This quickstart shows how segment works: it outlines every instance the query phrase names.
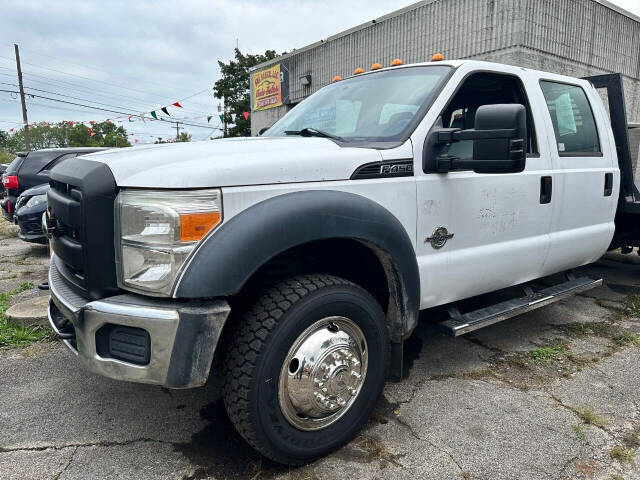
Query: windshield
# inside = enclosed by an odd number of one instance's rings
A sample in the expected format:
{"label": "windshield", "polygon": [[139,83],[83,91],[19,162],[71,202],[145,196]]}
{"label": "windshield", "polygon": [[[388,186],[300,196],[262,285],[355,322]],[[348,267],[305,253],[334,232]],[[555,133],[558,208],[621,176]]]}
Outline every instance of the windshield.
{"label": "windshield", "polygon": [[447,66],[424,66],[393,69],[354,77],[334,83],[320,90],[299,104],[265,132],[263,136],[280,136],[296,134],[309,134],[305,129],[310,129],[324,133],[349,143],[386,142],[396,142],[405,140],[429,107],[451,69]]}

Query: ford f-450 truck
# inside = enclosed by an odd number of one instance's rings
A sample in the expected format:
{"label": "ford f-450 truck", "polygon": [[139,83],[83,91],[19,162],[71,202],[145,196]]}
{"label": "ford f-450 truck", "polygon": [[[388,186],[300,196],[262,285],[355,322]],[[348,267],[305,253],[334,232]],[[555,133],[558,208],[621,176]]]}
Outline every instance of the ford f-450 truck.
{"label": "ford f-450 truck", "polygon": [[[421,310],[448,312],[436,325],[454,337],[601,284],[602,280],[577,276],[570,269],[595,261],[609,249],[639,245],[640,197],[633,181],[621,77],[614,74],[583,79],[478,61],[441,61],[379,69],[333,82],[302,102],[259,137],[112,150],[70,159],[52,169],[44,225],[51,247],[49,319],[58,336],[88,370],[116,379],[180,388],[202,386],[214,374],[224,375],[224,401],[229,417],[242,436],[265,456],[285,464],[302,464],[329,453],[351,439],[370,416],[388,375],[401,375],[403,343],[416,327]],[[481,308],[465,309],[462,300],[519,285],[523,292]],[[567,275],[555,283],[532,282],[561,272]],[[609,106],[606,110],[596,88],[607,89]]]}

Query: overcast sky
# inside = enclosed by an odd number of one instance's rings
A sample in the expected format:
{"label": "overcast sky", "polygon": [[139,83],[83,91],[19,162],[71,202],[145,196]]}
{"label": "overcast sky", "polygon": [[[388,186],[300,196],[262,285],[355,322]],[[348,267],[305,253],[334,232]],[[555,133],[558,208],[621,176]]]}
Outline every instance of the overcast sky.
{"label": "overcast sky", "polygon": [[[31,93],[83,104],[89,102],[108,110],[145,112],[182,100],[183,110],[169,108],[174,117],[187,117],[191,123],[207,125],[206,115],[213,115],[209,128],[186,127],[196,141],[216,134],[218,100],[213,98],[211,87],[219,76],[218,59],[229,60],[237,41],[242,52],[258,53],[265,50],[290,51],[413,3],[409,0],[290,0],[112,1],[108,2],[40,0],[0,0],[0,90],[15,90],[16,77],[13,43],[19,43],[25,85],[32,88]],[[29,122],[71,120],[77,121],[102,120],[119,115],[111,112],[91,111],[76,105],[55,103],[34,97],[28,100]],[[158,121],[143,123],[139,121],[124,125],[142,143],[153,142],[156,137],[168,138],[175,135],[175,127]],[[19,127],[22,120],[19,100],[15,94],[0,92],[0,130]],[[640,0],[609,0],[614,3],[640,16]],[[62,97],[49,92],[67,95]]]}

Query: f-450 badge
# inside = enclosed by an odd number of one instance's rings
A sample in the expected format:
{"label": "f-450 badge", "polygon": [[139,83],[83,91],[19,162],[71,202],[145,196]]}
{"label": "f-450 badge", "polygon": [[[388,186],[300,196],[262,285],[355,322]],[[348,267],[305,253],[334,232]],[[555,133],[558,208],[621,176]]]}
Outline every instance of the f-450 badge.
{"label": "f-450 badge", "polygon": [[401,163],[399,164],[387,164],[381,165],[380,170],[380,175],[390,176],[397,175],[399,176],[413,173],[413,165],[410,163]]}
{"label": "f-450 badge", "polygon": [[434,249],[440,249],[446,244],[449,239],[453,238],[454,234],[449,232],[445,227],[437,227],[431,236],[425,239],[425,243],[429,242]]}

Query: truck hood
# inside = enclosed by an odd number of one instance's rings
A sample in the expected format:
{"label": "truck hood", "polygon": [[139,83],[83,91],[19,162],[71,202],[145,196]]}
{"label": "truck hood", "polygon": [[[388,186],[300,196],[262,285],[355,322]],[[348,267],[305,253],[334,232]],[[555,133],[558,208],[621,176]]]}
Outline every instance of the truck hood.
{"label": "truck hood", "polygon": [[109,150],[84,156],[89,160],[105,163],[111,170],[119,187],[159,188],[196,188],[338,180],[349,179],[356,168],[366,163],[382,160],[380,152],[374,149],[341,147],[327,138],[293,136],[289,137],[257,137],[224,139],[209,141],[154,145]]}

